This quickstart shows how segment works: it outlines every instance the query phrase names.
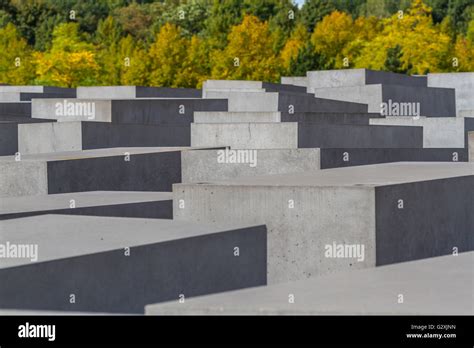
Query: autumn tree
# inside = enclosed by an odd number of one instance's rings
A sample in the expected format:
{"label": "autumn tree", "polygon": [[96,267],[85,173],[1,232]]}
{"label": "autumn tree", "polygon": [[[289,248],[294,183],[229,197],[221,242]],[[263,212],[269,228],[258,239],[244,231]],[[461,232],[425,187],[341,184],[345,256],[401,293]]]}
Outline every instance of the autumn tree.
{"label": "autumn tree", "polygon": [[181,71],[185,59],[187,55],[188,41],[182,35],[180,28],[175,25],[167,23],[163,26],[157,35],[155,41],[150,47],[148,56],[150,60],[150,70],[149,83],[154,86],[163,86],[176,87],[177,85],[176,77]]}
{"label": "autumn tree", "polygon": [[450,37],[441,31],[439,26],[434,25],[431,16],[431,9],[420,0],[414,0],[409,10],[402,15],[396,14],[390,18],[384,19],[382,23],[383,29],[379,30],[377,36],[366,45],[359,56],[356,60],[356,67],[363,67],[378,70],[388,70],[391,65],[387,65],[396,56],[400,63],[397,69],[404,71],[410,74],[424,74],[428,72],[433,72],[440,71],[442,63],[449,59],[449,51]]}
{"label": "autumn tree", "polygon": [[233,27],[228,37],[228,44],[225,49],[214,52],[213,57],[213,62],[212,77],[216,79],[241,79],[275,81],[279,80],[280,70],[280,63],[278,58],[273,49],[273,38],[269,30],[267,22],[262,22],[254,16],[244,16],[242,23]]}
{"label": "autumn tree", "polygon": [[75,87],[81,85],[90,85],[97,84],[97,75],[99,68],[96,59],[93,45],[82,41],[78,31],[78,23],[65,23],[56,27],[53,33],[53,40],[51,49],[44,53],[36,52],[38,82],[47,85],[53,85],[67,87]]}

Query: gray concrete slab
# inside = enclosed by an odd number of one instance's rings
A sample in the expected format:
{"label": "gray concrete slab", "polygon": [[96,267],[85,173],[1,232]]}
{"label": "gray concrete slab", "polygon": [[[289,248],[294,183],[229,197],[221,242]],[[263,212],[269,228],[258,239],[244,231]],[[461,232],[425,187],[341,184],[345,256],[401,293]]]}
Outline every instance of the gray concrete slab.
{"label": "gray concrete slab", "polygon": [[387,125],[410,126],[419,126],[423,127],[423,147],[428,148],[461,148],[465,147],[466,130],[465,127],[465,119],[461,117],[453,118],[455,117],[422,117],[418,118],[408,117],[400,117],[388,116],[390,117],[383,118],[371,119],[369,124],[376,125]]}
{"label": "gray concrete slab", "polygon": [[[266,226],[252,226],[244,224],[228,225],[201,225],[169,220],[53,215],[40,216],[0,221],[2,240],[9,242],[8,251],[13,246],[26,245],[37,247],[36,257],[14,257],[0,258],[0,308],[7,309],[92,311],[123,313],[143,313],[144,306],[151,302],[169,301],[182,295],[188,297],[266,284]],[[240,256],[234,256],[234,247],[240,248]],[[75,303],[70,303],[71,294],[75,295]]]}
{"label": "gray concrete slab", "polygon": [[52,214],[87,215],[124,217],[134,217],[172,219],[172,192],[137,192],[115,191],[90,191],[88,192],[80,192],[34,196],[12,197],[0,199],[0,220],[39,215]]}
{"label": "gray concrete slab", "polygon": [[42,86],[32,85],[28,86],[24,85],[20,86],[8,85],[0,86],[0,93],[59,93],[69,95],[76,92],[74,88],[53,87],[47,86]]}
{"label": "gray concrete slab", "polygon": [[228,149],[222,150],[211,150],[185,151],[181,153],[182,173],[182,182],[201,182],[217,180],[224,180],[236,177],[245,176],[302,172],[320,169],[320,149],[289,149],[247,150],[239,151]]}
{"label": "gray concrete slab", "polygon": [[181,98],[166,98],[162,99],[152,98],[146,98],[122,100],[100,99],[65,99],[34,99],[32,102],[32,117],[37,118],[55,119],[62,122],[67,121],[88,121],[122,123],[149,124],[184,124],[189,125],[193,120],[193,111],[227,111],[227,100],[211,99]]}
{"label": "gray concrete slab", "polygon": [[22,154],[41,153],[60,151],[72,151],[102,148],[123,147],[149,147],[190,146],[190,125],[180,124],[146,125],[140,124],[118,124],[103,122],[85,122],[77,121],[72,122],[38,123],[18,125],[18,149]]}
{"label": "gray concrete slab", "polygon": [[413,87],[427,87],[427,81],[425,76],[411,76],[389,72],[364,69],[342,69],[340,70],[308,71],[307,74],[308,91],[317,88],[331,88],[336,87],[363,86],[373,84],[398,85]]}
{"label": "gray concrete slab", "polygon": [[474,72],[465,72],[463,73],[431,73],[427,75],[428,85],[430,87],[455,88],[456,97],[456,110],[457,116],[462,116],[462,111],[467,110],[474,110]]}
{"label": "gray concrete slab", "polygon": [[77,97],[81,99],[123,99],[146,98],[200,98],[202,95],[201,90],[196,89],[182,88],[151,87],[130,86],[96,86],[92,87],[77,87]]}
{"label": "gray concrete slab", "polygon": [[412,110],[412,114],[394,114],[397,116],[416,116],[439,117],[455,117],[456,113],[455,100],[455,90],[446,88],[420,87],[415,87],[396,85],[370,84],[372,85],[325,88],[314,88],[310,90],[317,97],[351,102],[368,104],[368,112],[381,113],[381,104],[386,102],[388,111],[393,109],[389,105],[398,105],[401,111],[403,105],[412,106],[413,111],[419,103],[419,114],[416,115]]}
{"label": "gray concrete slab", "polygon": [[287,122],[274,123],[191,123],[191,146],[207,146],[211,147],[222,146],[229,146],[235,149],[282,149],[305,148],[395,148],[421,148],[423,144],[423,127],[383,126],[326,124]]}
{"label": "gray concrete slab", "polygon": [[14,156],[0,156],[0,170],[2,177],[0,184],[0,197],[28,196],[59,193],[90,191],[170,191],[172,183],[181,182],[181,152],[189,148],[121,148],[63,152],[29,155],[21,156],[21,161],[16,161]]}
{"label": "gray concrete slab", "polygon": [[[470,163],[421,163],[415,162],[374,165],[322,170],[303,173],[282,174],[235,178],[231,180],[191,184],[173,184],[174,200],[174,219],[201,222],[231,222],[266,223],[268,230],[268,270],[269,282],[274,283],[301,279],[337,271],[365,268],[381,265],[443,255],[451,253],[454,247],[461,251],[473,250],[474,206],[474,166]],[[363,259],[357,258],[353,255],[340,258],[326,256],[326,247],[333,244],[355,246],[365,250]]]}
{"label": "gray concrete slab", "polygon": [[181,153],[182,171],[182,183],[194,183],[231,179],[244,176],[248,177],[271,174],[299,173],[323,169],[355,166],[395,162],[468,162],[468,151],[462,148],[410,149],[388,148],[350,148],[330,149],[309,148],[305,149],[233,149],[186,151]]}
{"label": "gray concrete slab", "polygon": [[[468,252],[453,256],[445,256],[381,267],[312,278],[307,280],[242,290],[194,298],[181,304],[176,301],[159,304],[151,304],[146,307],[146,315],[474,315],[474,289],[474,252]],[[403,295],[403,303],[398,303],[399,295]],[[289,295],[293,295],[294,303],[289,302]]]}

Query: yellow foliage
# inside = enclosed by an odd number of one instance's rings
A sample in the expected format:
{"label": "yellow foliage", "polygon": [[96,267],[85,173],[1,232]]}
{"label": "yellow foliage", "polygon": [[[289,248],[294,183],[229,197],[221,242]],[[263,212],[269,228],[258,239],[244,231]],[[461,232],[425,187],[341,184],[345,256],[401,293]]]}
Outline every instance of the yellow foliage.
{"label": "yellow foliage", "polygon": [[233,27],[228,37],[228,44],[224,50],[220,50],[214,51],[212,55],[213,61],[212,77],[216,79],[234,79],[255,80],[274,81],[278,80],[279,76],[280,63],[279,59],[273,50],[274,42],[274,38],[271,34],[267,22],[261,22],[256,16],[246,15],[241,24]]}
{"label": "yellow foliage", "polygon": [[430,15],[431,9],[420,0],[414,0],[410,9],[400,18],[398,13],[382,21],[383,28],[373,40],[367,43],[356,60],[356,67],[380,70],[384,70],[388,50],[397,46],[401,47],[401,56],[400,58],[401,68],[412,74],[424,74],[428,72],[440,71],[441,67],[445,63],[448,56],[450,40],[449,36],[441,31],[439,27],[434,25]]}
{"label": "yellow foliage", "polygon": [[286,69],[289,67],[291,60],[296,58],[300,49],[302,49],[308,40],[309,38],[309,34],[307,31],[305,26],[300,22],[295,28],[290,37],[285,44],[285,45],[280,53],[280,57],[282,61],[284,69]]}

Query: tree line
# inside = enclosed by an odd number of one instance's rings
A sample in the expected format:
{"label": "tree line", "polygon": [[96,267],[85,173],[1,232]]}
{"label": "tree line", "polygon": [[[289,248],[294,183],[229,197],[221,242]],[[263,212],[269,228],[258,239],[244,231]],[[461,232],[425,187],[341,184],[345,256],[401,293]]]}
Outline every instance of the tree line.
{"label": "tree line", "polygon": [[146,1],[112,0],[101,1],[87,0],[0,0],[0,83],[21,84],[38,84],[73,87],[80,85],[128,85],[186,87],[199,87],[207,79],[240,79],[278,81],[281,76],[302,76],[309,70],[355,68],[365,68],[411,74],[424,74],[431,72],[474,71],[474,6],[471,0],[307,0],[300,9],[290,0],[180,0]]}

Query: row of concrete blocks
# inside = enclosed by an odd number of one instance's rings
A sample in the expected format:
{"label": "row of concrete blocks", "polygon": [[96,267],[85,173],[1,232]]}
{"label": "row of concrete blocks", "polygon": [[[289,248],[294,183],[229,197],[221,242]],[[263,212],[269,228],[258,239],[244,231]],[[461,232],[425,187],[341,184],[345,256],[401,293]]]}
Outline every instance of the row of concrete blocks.
{"label": "row of concrete blocks", "polygon": [[[239,150],[224,148],[162,148],[139,148],[135,147],[61,152],[29,155],[20,153],[14,156],[4,156],[0,158],[0,167],[2,174],[0,185],[0,197],[27,196],[47,194],[92,191],[170,191],[173,183],[231,179],[236,177],[269,174],[301,173],[315,170],[402,161],[445,162],[467,162],[469,158],[467,148],[448,149],[350,148],[326,149],[311,148],[305,149],[281,149]],[[471,135],[471,161],[474,154],[472,149],[474,141]]]}
{"label": "row of concrete blocks", "polygon": [[[421,116],[456,116],[474,115],[474,73],[437,73],[424,76],[409,76],[387,72],[364,69],[346,69],[342,70],[316,71],[307,72],[306,77],[283,77],[281,82],[307,88],[308,93],[313,93],[318,97],[327,97],[332,99],[368,103],[370,112],[379,112],[381,103],[390,100],[400,102],[419,101],[423,110]],[[455,93],[455,113],[453,113],[454,104],[452,97],[453,89]]]}
{"label": "row of concrete blocks", "polygon": [[[160,217],[151,202],[168,202],[158,209],[165,214],[169,213],[169,196],[156,194],[148,196],[129,193],[118,198],[107,192],[62,194],[47,197],[6,199],[2,212],[2,239],[13,245],[37,245],[39,256],[37,261],[9,258],[0,260],[1,308],[12,308],[139,313],[147,303],[167,301],[245,287],[300,280],[335,272],[366,268],[473,250],[474,166],[470,163],[443,164],[437,163],[399,163],[342,169],[238,178],[231,180],[173,185],[173,221],[160,220],[77,217],[42,214],[54,213],[69,214],[71,210],[87,208],[96,214],[115,215],[125,210],[128,216],[134,216],[130,207],[140,204],[147,206],[155,215],[145,217]],[[341,246],[351,246],[353,254],[340,256],[334,251]],[[328,248],[335,248],[333,253],[328,254]],[[17,217],[29,215],[43,215],[34,217]],[[77,211],[79,215],[90,213]],[[209,224],[216,228],[203,227]]]}

